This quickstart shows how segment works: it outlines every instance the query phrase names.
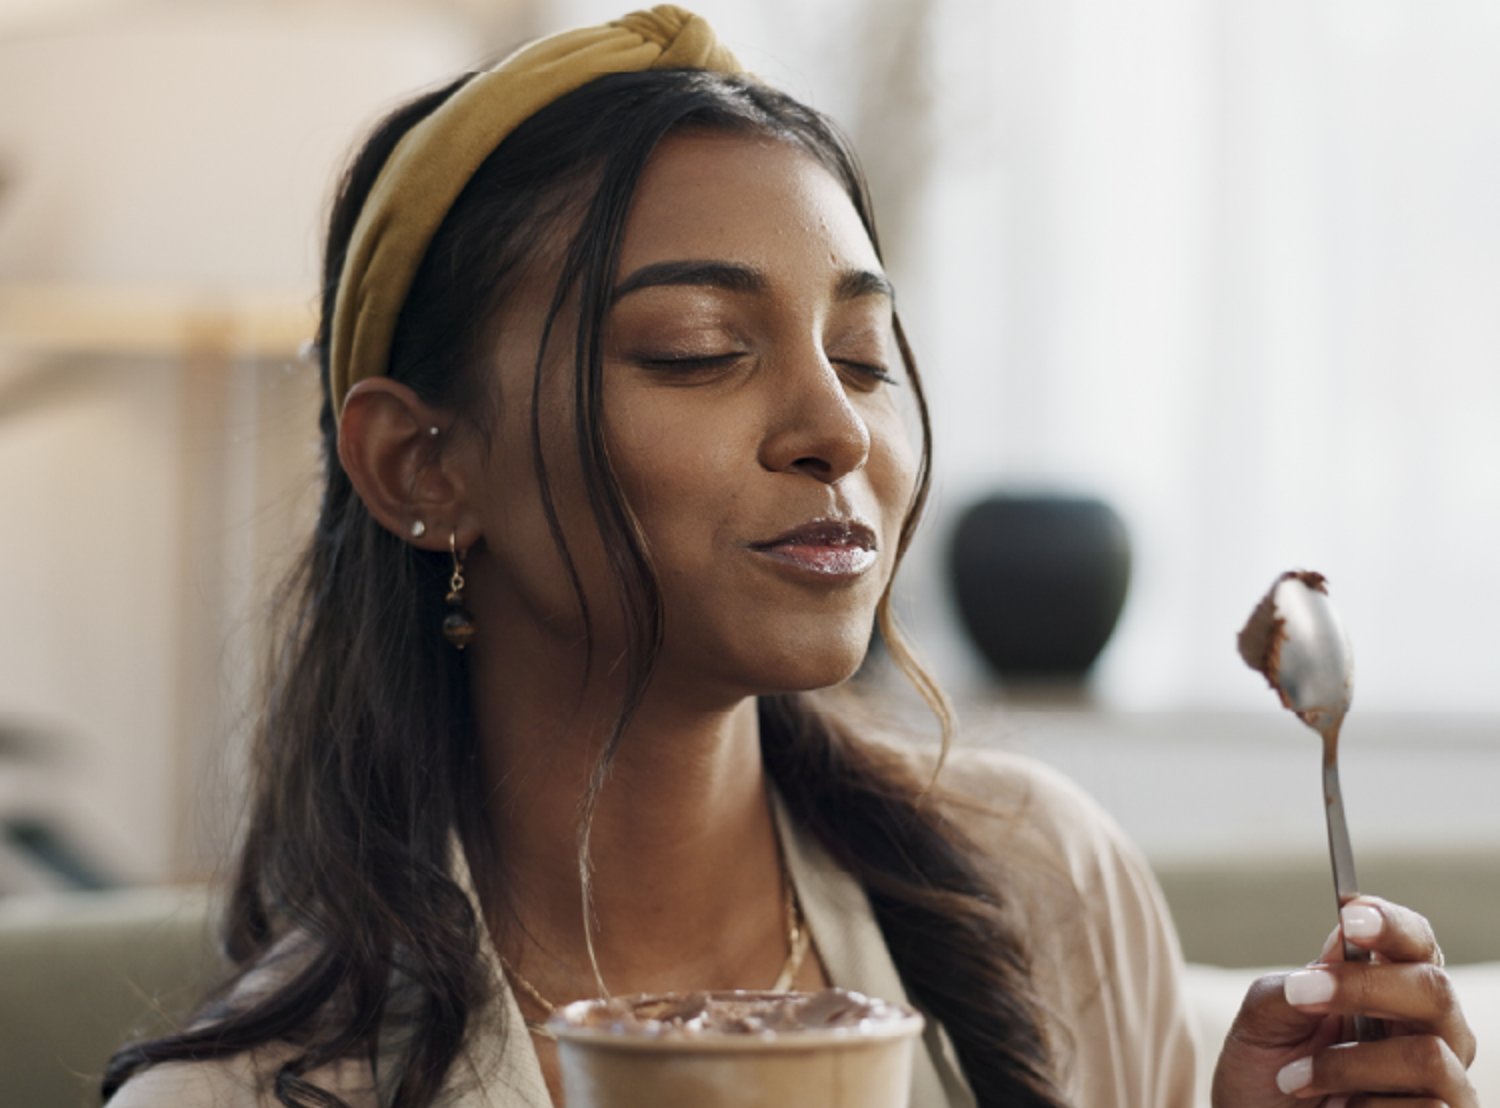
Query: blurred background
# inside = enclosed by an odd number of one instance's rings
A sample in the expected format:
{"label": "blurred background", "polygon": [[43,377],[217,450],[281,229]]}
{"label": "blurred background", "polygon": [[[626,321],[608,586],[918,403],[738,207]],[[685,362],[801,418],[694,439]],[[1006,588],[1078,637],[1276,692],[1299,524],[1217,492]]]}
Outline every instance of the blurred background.
{"label": "blurred background", "polygon": [[[902,585],[905,622],[958,701],[974,741],[1014,744],[1061,765],[1097,794],[1157,860],[1323,849],[1316,745],[1236,656],[1233,635],[1274,576],[1293,566],[1324,571],[1354,640],[1360,675],[1343,757],[1356,846],[1498,853],[1500,765],[1500,433],[1500,8],[1490,0],[1169,0],[1127,5],[1081,0],[697,0],[749,67],[841,120],[865,158],[903,315],[921,360],[937,426],[936,496]],[[0,536],[0,894],[61,885],[200,879],[216,870],[243,800],[243,757],[269,586],[303,539],[315,500],[314,371],[297,353],[311,333],[319,229],[337,169],[359,134],[404,96],[537,34],[620,14],[603,0],[321,0],[9,0],[0,7]],[[975,503],[1086,506],[1104,559],[1103,654],[1072,666],[987,663],[965,619],[992,594],[984,572],[959,602],[956,540]],[[1025,527],[996,525],[964,564],[997,565]],[[1043,562],[1087,561],[1066,540]]]}

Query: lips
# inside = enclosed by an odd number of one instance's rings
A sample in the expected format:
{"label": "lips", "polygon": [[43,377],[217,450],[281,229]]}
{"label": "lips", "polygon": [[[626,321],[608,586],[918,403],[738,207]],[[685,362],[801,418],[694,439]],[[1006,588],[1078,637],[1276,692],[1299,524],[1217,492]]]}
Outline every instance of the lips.
{"label": "lips", "polygon": [[820,519],[798,526],[771,539],[750,544],[750,549],[765,555],[789,567],[828,578],[844,578],[860,575],[875,564],[877,545],[873,530],[861,521]]}

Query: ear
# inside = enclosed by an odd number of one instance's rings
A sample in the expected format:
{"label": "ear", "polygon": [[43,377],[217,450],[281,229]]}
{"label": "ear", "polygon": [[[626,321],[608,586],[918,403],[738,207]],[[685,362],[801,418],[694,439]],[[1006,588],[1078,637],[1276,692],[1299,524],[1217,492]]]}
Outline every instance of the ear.
{"label": "ear", "polygon": [[[395,536],[424,550],[447,550],[450,533],[457,533],[460,550],[472,544],[474,538],[462,472],[451,448],[452,416],[424,403],[409,387],[390,378],[377,376],[359,381],[348,392],[340,418],[338,441],[339,460],[372,517]],[[423,524],[424,534],[414,534],[415,523]]]}

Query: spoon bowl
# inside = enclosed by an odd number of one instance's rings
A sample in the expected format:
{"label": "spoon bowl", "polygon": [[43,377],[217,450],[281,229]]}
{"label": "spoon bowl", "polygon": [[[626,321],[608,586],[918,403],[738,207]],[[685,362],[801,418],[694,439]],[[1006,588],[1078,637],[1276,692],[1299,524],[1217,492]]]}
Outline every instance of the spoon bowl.
{"label": "spoon bowl", "polygon": [[[1339,734],[1352,701],[1354,670],[1351,645],[1329,599],[1326,578],[1309,570],[1282,573],[1254,610],[1238,638],[1239,652],[1248,665],[1264,676],[1283,704],[1323,738],[1322,780],[1327,829],[1338,908],[1358,896],[1358,885],[1339,779],[1337,758]],[[1355,1020],[1355,1040],[1366,1041],[1384,1037],[1380,1022],[1360,1017]],[[1344,939],[1343,956],[1346,962],[1369,962],[1370,953]]]}

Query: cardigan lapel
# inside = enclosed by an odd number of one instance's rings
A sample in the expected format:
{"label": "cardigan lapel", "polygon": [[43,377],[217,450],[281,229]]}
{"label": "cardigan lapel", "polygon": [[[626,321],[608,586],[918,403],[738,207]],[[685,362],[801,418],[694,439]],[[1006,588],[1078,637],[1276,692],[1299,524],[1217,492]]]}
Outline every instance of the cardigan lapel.
{"label": "cardigan lapel", "polygon": [[552,1103],[530,1035],[526,1031],[523,1017],[487,930],[483,929],[484,916],[478,900],[464,850],[456,834],[453,838],[454,876],[469,899],[482,930],[480,960],[491,987],[488,1002],[478,1015],[464,1052],[467,1074],[460,1077],[457,1065],[449,1083],[450,1098],[443,1103],[454,1108],[552,1108]]}
{"label": "cardigan lapel", "polygon": [[[772,807],[787,864],[812,939],[833,984],[896,1003],[910,1004],[863,888],[796,824],[773,788]],[[488,936],[481,944],[480,959],[492,986],[490,1002],[478,1016],[465,1053],[467,1075],[460,1077],[455,1069],[451,1108],[553,1108],[530,1036],[524,1032],[524,1019]],[[923,1047],[914,1056],[911,1108],[974,1108],[975,1101],[961,1074],[950,1040],[942,1028],[929,1019],[923,1034]],[[454,836],[455,876],[469,897],[478,918],[483,919],[464,852]]]}
{"label": "cardigan lapel", "polygon": [[[895,1003],[910,1004],[863,887],[831,858],[823,848],[792,819],[778,793],[772,789],[773,809],[791,876],[816,948],[834,985]],[[950,1040],[942,1027],[929,1018],[922,1037],[923,1048],[914,1053],[911,1108],[973,1108],[975,1101],[961,1073]]]}

